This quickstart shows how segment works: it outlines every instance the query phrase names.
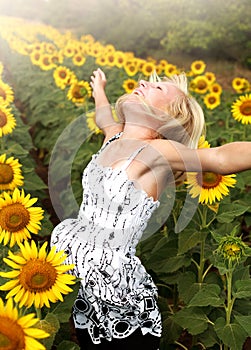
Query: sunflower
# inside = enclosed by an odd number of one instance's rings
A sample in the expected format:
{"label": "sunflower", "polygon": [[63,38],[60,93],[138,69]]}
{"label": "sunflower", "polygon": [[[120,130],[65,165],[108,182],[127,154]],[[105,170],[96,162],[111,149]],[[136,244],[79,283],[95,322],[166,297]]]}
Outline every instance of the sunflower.
{"label": "sunflower", "polygon": [[1,156],[0,154],[0,190],[13,190],[17,187],[19,186],[23,186],[23,177],[21,173],[21,165],[18,161],[18,160],[11,157],[6,159],[6,154],[2,154]]}
{"label": "sunflower", "polygon": [[[190,190],[189,192],[192,198],[199,197],[199,203],[206,204],[212,209],[212,204],[215,205],[216,200],[220,201],[223,197],[223,195],[228,195],[229,191],[228,187],[234,187],[235,183],[236,183],[235,174],[225,175],[218,174],[211,172],[205,172],[199,173],[193,172],[189,172],[186,174],[187,178],[185,183]],[[210,148],[210,144],[206,141],[204,136],[201,136],[198,143],[198,148]]]}
{"label": "sunflower", "polygon": [[51,43],[45,42],[44,45],[44,51],[50,54],[52,54],[56,52],[56,47],[55,45]]}
{"label": "sunflower", "polygon": [[54,64],[59,65],[57,64],[62,64],[64,60],[64,59],[63,55],[59,52],[54,52],[56,53],[52,53],[51,56],[51,60]]}
{"label": "sunflower", "polygon": [[128,62],[124,65],[124,69],[127,75],[131,77],[137,74],[138,72],[138,65],[134,62],[128,61],[130,62]]}
{"label": "sunflower", "polygon": [[216,107],[220,105],[221,101],[220,100],[220,95],[212,92],[204,96],[204,102],[207,108],[212,110],[216,108]]}
{"label": "sunflower", "polygon": [[107,57],[102,55],[98,57],[97,57],[95,62],[97,66],[105,66],[109,65],[107,63]]}
{"label": "sunflower", "polygon": [[115,54],[115,64],[118,68],[122,68],[126,61],[126,56],[124,52],[120,51],[116,51]]}
{"label": "sunflower", "polygon": [[229,190],[228,187],[234,187],[235,183],[236,183],[235,174],[227,175],[222,175],[211,172],[203,172],[201,173],[187,173],[187,178],[186,182],[187,186],[190,190],[189,192],[192,198],[199,197],[199,203],[206,204],[211,204],[218,200],[219,201],[225,196],[229,194]]}
{"label": "sunflower", "polygon": [[86,119],[87,125],[91,132],[94,132],[96,134],[102,133],[102,130],[98,128],[97,124],[96,126],[95,117],[95,113],[93,110],[92,112],[88,112],[86,115]]}
{"label": "sunflower", "polygon": [[0,108],[0,137],[2,137],[4,135],[11,134],[16,125],[16,121],[11,111],[8,107],[1,105]]}
{"label": "sunflower", "polygon": [[215,82],[216,83],[212,83],[209,87],[209,91],[215,93],[219,94],[220,96],[222,93],[222,88],[220,84]]}
{"label": "sunflower", "polygon": [[165,75],[169,77],[169,76],[173,76],[172,75],[177,73],[178,72],[177,67],[176,65],[170,63],[166,65],[165,68]]}
{"label": "sunflower", "polygon": [[33,65],[39,65],[40,63],[40,59],[42,55],[41,52],[37,51],[33,51],[30,55],[30,59]]}
{"label": "sunflower", "polygon": [[86,61],[86,57],[79,53],[77,53],[73,56],[72,60],[73,64],[77,66],[81,66],[84,65],[85,61]]}
{"label": "sunflower", "polygon": [[250,89],[250,85],[247,79],[243,78],[237,77],[232,80],[232,86],[234,90],[238,93],[248,92]]}
{"label": "sunflower", "polygon": [[67,98],[73,102],[74,103],[79,103],[81,104],[85,102],[86,98],[92,97],[91,96],[91,88],[88,82],[86,81],[79,81],[75,80],[77,81],[73,81],[71,85],[67,94]]}
{"label": "sunflower", "polygon": [[162,66],[163,70],[164,70],[168,63],[168,61],[164,59],[162,59],[159,61],[159,65]]}
{"label": "sunflower", "polygon": [[33,305],[37,308],[42,308],[43,306],[50,307],[50,302],[54,303],[59,300],[63,303],[63,298],[62,294],[67,294],[73,290],[67,285],[76,283],[76,277],[65,272],[74,269],[74,264],[68,265],[63,264],[63,263],[67,257],[63,251],[56,252],[56,246],[52,247],[48,254],[46,251],[47,243],[46,241],[38,251],[38,249],[34,241],[29,242],[25,240],[24,244],[20,243],[20,254],[13,254],[10,250],[8,256],[9,257],[3,259],[6,264],[10,266],[14,270],[7,272],[0,272],[0,276],[13,279],[0,287],[0,290],[5,291],[9,291],[6,297],[7,299],[14,297],[14,301],[19,304],[20,307],[25,306],[29,308]]}
{"label": "sunflower", "polygon": [[198,148],[210,148],[210,145],[207,140],[206,140],[204,135],[202,135],[199,140],[198,144]]}
{"label": "sunflower", "polygon": [[231,110],[233,118],[239,121],[243,124],[251,124],[251,94],[246,94],[244,97],[244,95],[239,97],[232,105]]}
{"label": "sunflower", "polygon": [[214,73],[210,72],[205,72],[205,74],[204,74],[207,78],[210,84],[214,83],[216,79],[216,77]]}
{"label": "sunflower", "polygon": [[66,45],[63,50],[63,55],[66,57],[73,57],[75,53],[75,48],[73,44],[70,43]]}
{"label": "sunflower", "polygon": [[239,263],[241,259],[249,256],[250,254],[250,249],[248,245],[244,242],[243,242],[241,237],[234,236],[230,235],[231,236],[226,236],[219,239],[219,244],[218,248],[214,251],[217,255],[221,256],[225,261],[227,261],[232,264],[233,263]]}
{"label": "sunflower", "polygon": [[3,104],[8,105],[14,101],[14,95],[13,91],[9,85],[0,80],[0,103]]}
{"label": "sunflower", "polygon": [[125,88],[126,93],[130,93],[138,86],[138,82],[133,79],[128,79],[124,81],[122,87],[123,85],[124,90]]}
{"label": "sunflower", "polygon": [[143,74],[147,77],[151,76],[151,75],[155,70],[155,64],[156,63],[152,62],[148,61],[150,62],[145,62],[142,66],[141,70]]}
{"label": "sunflower", "polygon": [[90,43],[94,43],[95,41],[94,37],[90,34],[86,34],[88,35],[82,35],[80,39],[82,42],[87,44]]}
{"label": "sunflower", "polygon": [[116,65],[116,57],[114,52],[110,52],[105,55],[106,57],[107,65],[110,67],[112,67]]}
{"label": "sunflower", "polygon": [[199,75],[203,73],[204,73],[206,66],[205,62],[201,60],[198,60],[194,61],[191,65],[191,70],[194,75]]}
{"label": "sunflower", "polygon": [[190,84],[189,88],[193,91],[200,94],[204,94],[208,91],[210,84],[206,76],[196,76],[190,83]]}
{"label": "sunflower", "polygon": [[37,234],[40,229],[40,222],[43,218],[43,210],[39,207],[32,207],[37,200],[37,198],[30,198],[30,194],[25,195],[24,190],[20,191],[16,187],[11,195],[4,191],[0,201],[0,244],[2,241],[5,246],[10,242],[10,248],[16,243],[20,244],[19,243],[26,239],[31,237],[30,233]]}
{"label": "sunflower", "polygon": [[56,65],[52,60],[52,55],[48,54],[44,54],[42,55],[41,56],[39,61],[39,65],[41,69],[46,71],[49,70],[50,70],[56,67]]}
{"label": "sunflower", "polygon": [[71,83],[75,78],[75,76],[73,72],[68,68],[64,66],[59,66],[54,70],[53,74],[54,80],[56,85],[63,90],[67,87],[66,86],[70,85]]}
{"label": "sunflower", "polygon": [[95,44],[89,44],[87,47],[87,54],[94,57],[99,57],[101,55],[105,55],[105,52],[104,47],[98,42],[93,43]]}
{"label": "sunflower", "polygon": [[41,339],[49,337],[49,334],[44,331],[44,330],[32,327],[40,320],[35,318],[35,314],[31,313],[23,316],[19,316],[17,308],[13,306],[13,301],[11,298],[7,300],[6,304],[4,305],[3,301],[0,297],[0,349],[13,350],[46,350],[46,348],[39,342],[35,339]]}

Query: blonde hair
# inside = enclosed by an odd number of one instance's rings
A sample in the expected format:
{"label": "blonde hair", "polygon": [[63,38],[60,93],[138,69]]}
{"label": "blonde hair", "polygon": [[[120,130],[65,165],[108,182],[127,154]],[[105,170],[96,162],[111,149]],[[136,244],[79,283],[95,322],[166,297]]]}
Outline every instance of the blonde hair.
{"label": "blonde hair", "polygon": [[[155,72],[149,79],[150,82],[166,82],[172,84],[180,90],[181,94],[178,94],[174,100],[166,106],[164,113],[156,113],[156,109],[142,101],[146,107],[148,112],[152,117],[161,121],[161,126],[157,129],[158,137],[176,141],[185,145],[191,148],[197,148],[199,139],[202,134],[205,134],[205,123],[203,110],[197,101],[189,94],[186,74],[183,73],[169,77],[170,78],[164,77],[162,80]],[[118,99],[115,105],[116,112],[121,123],[124,123],[123,107],[123,103],[127,98],[128,94],[125,94]]]}
{"label": "blonde hair", "polygon": [[[201,135],[205,135],[205,122],[204,115],[203,111],[201,107],[194,97],[190,95],[188,91],[188,87],[187,78],[185,73],[180,73],[182,74],[172,76],[168,78],[164,78],[163,81],[170,83],[177,87],[182,93],[176,96],[176,98],[172,102],[168,104],[166,110],[168,115],[169,115],[177,122],[176,129],[177,129],[173,136],[177,138],[177,141],[191,148],[197,148],[198,146],[199,139]],[[169,120],[157,131],[166,139],[169,134],[169,128],[170,130]]]}

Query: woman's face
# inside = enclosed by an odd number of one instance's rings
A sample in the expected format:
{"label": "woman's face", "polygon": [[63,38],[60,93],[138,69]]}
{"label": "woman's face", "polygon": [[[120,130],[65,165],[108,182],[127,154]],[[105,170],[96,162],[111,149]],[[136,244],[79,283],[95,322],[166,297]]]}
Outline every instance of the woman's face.
{"label": "woman's face", "polygon": [[140,80],[139,85],[139,86],[131,93],[139,96],[149,105],[161,110],[165,110],[165,109],[169,103],[173,101],[178,95],[182,94],[182,92],[174,85],[168,82],[154,82],[154,83],[143,80]]}

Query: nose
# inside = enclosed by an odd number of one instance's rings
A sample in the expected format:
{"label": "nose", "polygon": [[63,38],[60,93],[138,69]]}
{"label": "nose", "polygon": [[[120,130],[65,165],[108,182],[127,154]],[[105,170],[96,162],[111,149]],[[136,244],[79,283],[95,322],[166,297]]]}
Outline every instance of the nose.
{"label": "nose", "polygon": [[140,80],[139,85],[141,87],[146,88],[148,86],[148,82],[144,80]]}

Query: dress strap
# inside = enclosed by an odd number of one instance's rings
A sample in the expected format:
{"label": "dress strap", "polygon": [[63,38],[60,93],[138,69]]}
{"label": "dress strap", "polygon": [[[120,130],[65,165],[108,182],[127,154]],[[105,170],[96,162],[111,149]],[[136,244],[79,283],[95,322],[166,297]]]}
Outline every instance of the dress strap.
{"label": "dress strap", "polygon": [[148,144],[146,144],[142,146],[133,152],[123,165],[122,164],[121,170],[126,170],[131,163],[135,158],[147,145]]}

